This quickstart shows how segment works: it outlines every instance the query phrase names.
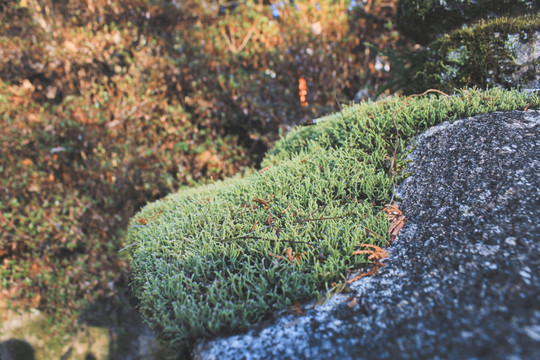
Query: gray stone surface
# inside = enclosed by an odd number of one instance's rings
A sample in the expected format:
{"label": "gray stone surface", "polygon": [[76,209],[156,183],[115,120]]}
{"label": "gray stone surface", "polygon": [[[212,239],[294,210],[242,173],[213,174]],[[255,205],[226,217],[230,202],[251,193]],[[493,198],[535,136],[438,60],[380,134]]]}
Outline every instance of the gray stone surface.
{"label": "gray stone surface", "polygon": [[[505,85],[513,87],[521,86],[522,88],[535,89],[540,88],[540,30],[537,30],[527,42],[519,38],[519,34],[514,34],[508,35],[508,39],[505,45],[513,58],[513,62],[507,62],[500,64],[501,68],[501,76]],[[524,83],[521,80],[526,79]]]}
{"label": "gray stone surface", "polygon": [[[399,186],[400,206],[409,221],[391,248],[384,268],[376,276],[363,279],[353,284],[350,293],[335,296],[321,306],[305,305],[305,315],[285,314],[265,326],[238,335],[200,342],[193,353],[196,359],[431,359],[540,359],[540,153],[540,111],[519,112],[495,113],[437,126],[418,137],[408,169],[415,173]],[[357,300],[356,306],[349,306],[353,297]]]}

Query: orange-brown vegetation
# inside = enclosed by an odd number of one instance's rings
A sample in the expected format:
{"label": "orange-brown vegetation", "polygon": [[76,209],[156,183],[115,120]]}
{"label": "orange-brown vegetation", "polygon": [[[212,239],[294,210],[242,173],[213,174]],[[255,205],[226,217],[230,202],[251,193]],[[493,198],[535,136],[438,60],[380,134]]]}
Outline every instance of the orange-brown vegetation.
{"label": "orange-brown vegetation", "polygon": [[[339,102],[349,101],[359,89],[368,85],[371,94],[389,75],[374,66],[377,54],[363,43],[372,42],[382,49],[391,49],[398,35],[391,26],[396,1],[368,1],[366,6],[348,15],[345,2],[321,1],[317,10],[314,1],[297,1],[298,9],[287,5],[275,21],[264,2],[252,1],[220,13],[218,5],[205,6],[204,1],[126,0],[22,0],[0,2],[0,230],[0,298],[55,313],[70,313],[101,297],[111,297],[127,285],[128,258],[117,250],[125,246],[122,235],[129,219],[142,205],[188,185],[228,176],[256,163],[282,129],[337,109]],[[300,255],[286,254],[290,262]],[[299,96],[298,87],[301,78],[303,85]]]}

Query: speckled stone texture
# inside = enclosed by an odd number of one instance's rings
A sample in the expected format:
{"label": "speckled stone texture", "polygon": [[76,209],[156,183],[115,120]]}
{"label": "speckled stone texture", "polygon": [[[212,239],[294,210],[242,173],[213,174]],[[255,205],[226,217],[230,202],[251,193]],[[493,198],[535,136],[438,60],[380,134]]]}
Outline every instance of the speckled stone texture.
{"label": "speckled stone texture", "polygon": [[[406,170],[415,172],[399,186],[400,208],[408,218],[408,222],[391,248],[385,267],[374,277],[362,279],[353,284],[351,293],[334,296],[327,303],[318,306],[306,305],[304,315],[285,314],[265,326],[242,334],[198,343],[194,355],[196,359],[473,359],[540,359],[540,111],[496,113],[439,125],[418,136]],[[355,306],[349,306],[353,297],[358,300]]]}

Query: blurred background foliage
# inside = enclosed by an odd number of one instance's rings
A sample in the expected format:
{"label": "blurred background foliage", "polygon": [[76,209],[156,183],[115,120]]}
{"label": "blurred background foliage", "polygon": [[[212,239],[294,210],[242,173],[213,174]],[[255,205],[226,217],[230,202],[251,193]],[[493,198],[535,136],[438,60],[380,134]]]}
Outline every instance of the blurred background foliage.
{"label": "blurred background foliage", "polygon": [[127,252],[117,252],[125,246],[123,234],[129,219],[142,205],[183,187],[220,179],[258,165],[263,154],[283,132],[298,124],[307,123],[323,114],[339,110],[339,103],[374,98],[390,78],[391,65],[385,54],[397,54],[409,45],[398,45],[400,38],[393,21],[397,1],[306,0],[302,1],[120,0],[0,0],[0,228],[0,300],[18,308],[37,308],[54,316],[74,318],[75,313],[103,299],[119,299],[127,290],[128,274]]}

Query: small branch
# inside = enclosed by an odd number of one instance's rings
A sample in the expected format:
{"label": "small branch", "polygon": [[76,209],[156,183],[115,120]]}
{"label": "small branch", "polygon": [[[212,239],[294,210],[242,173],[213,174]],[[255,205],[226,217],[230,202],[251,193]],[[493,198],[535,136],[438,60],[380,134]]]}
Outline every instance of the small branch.
{"label": "small branch", "polygon": [[221,32],[228,45],[229,49],[231,52],[235,52],[236,51],[236,47],[233,43],[232,40],[233,39],[229,37],[226,32],[223,28]]}
{"label": "small branch", "polygon": [[393,190],[391,199],[389,203],[389,204],[393,204],[392,203],[394,199],[396,187],[395,189],[395,183],[391,184],[393,185]]}
{"label": "small branch", "polygon": [[[250,232],[246,234],[231,238],[218,240],[216,241],[222,242],[240,240],[251,238],[255,238],[260,239],[259,237],[252,237],[251,235],[255,233],[275,226],[275,223],[272,223],[261,228]],[[310,218],[298,220],[293,222],[293,223],[297,224],[314,221],[322,221],[327,220],[340,219],[351,215],[355,213],[350,212],[342,216],[330,217]],[[369,228],[365,230],[370,231]]]}
{"label": "small branch", "polygon": [[351,215],[355,213],[350,212],[346,214],[341,216],[331,217],[325,217],[315,218],[303,219],[295,221],[294,223],[301,223],[314,221],[331,220],[336,219],[340,219]]}
{"label": "small branch", "polygon": [[119,250],[118,253],[119,253],[137,244],[141,242],[141,240],[137,241]]}
{"label": "small branch", "polygon": [[236,53],[242,51],[247,44],[254,32],[253,25],[251,29],[250,29],[248,34],[244,39],[242,43],[238,49],[237,48]]}
{"label": "small branch", "polygon": [[[340,110],[341,113],[343,110],[341,105],[337,97],[337,96],[336,94],[335,99],[336,101]],[[343,117],[343,114],[342,115]]]}
{"label": "small branch", "polygon": [[379,234],[363,226],[359,225],[362,228],[372,235],[380,239],[381,239],[384,237]]}
{"label": "small branch", "polygon": [[253,24],[239,47],[236,46],[236,42],[234,40],[233,36],[228,36],[226,31],[223,28],[221,32],[229,46],[229,50],[235,54],[243,50],[248,43],[255,30],[255,24]]}
{"label": "small branch", "polygon": [[249,238],[254,238],[249,235],[251,235],[255,233],[266,229],[274,226],[274,224],[269,224],[271,225],[268,225],[256,230],[254,230],[246,234],[231,238],[224,239],[218,240],[216,241],[223,242],[228,241],[239,240]]}

